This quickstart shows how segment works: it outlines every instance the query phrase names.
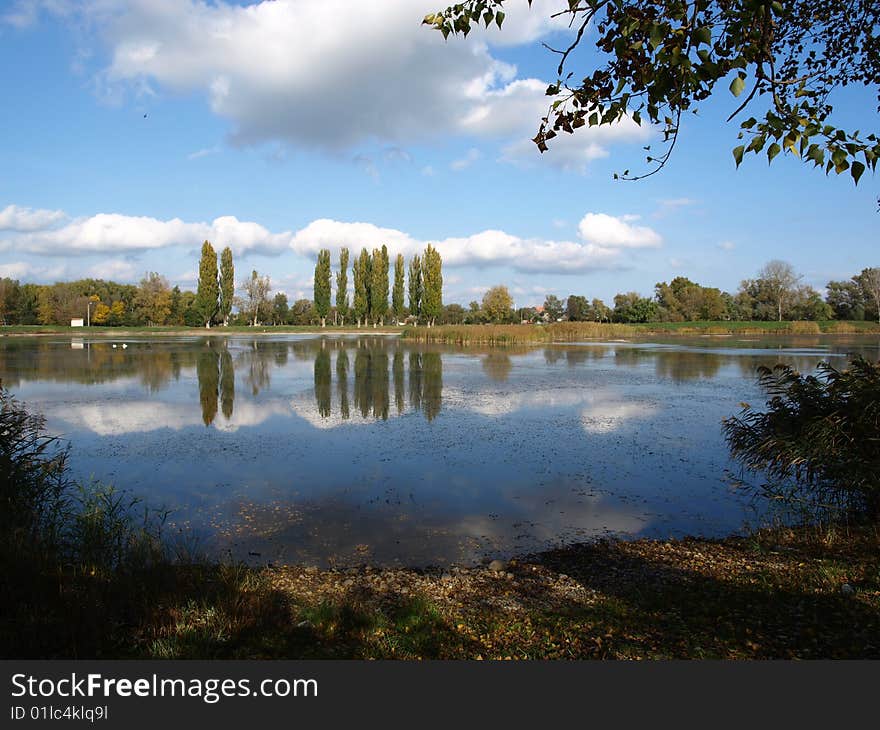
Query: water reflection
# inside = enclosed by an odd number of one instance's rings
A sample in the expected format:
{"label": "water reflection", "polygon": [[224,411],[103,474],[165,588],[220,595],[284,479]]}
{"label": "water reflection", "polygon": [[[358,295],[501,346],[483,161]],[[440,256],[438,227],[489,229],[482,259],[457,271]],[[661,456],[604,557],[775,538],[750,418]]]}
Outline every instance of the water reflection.
{"label": "water reflection", "polygon": [[718,423],[739,409],[740,401],[761,402],[754,375],[757,366],[785,362],[808,373],[823,359],[843,365],[849,352],[879,355],[875,339],[760,342],[715,341],[613,342],[503,349],[424,346],[379,337],[315,338],[295,337],[203,337],[106,341],[71,339],[0,338],[0,377],[19,397],[48,415],[50,430],[71,440],[77,476],[105,479],[175,510],[175,520],[195,526],[238,558],[252,551],[323,562],[367,555],[383,562],[423,563],[472,558],[481,551],[502,553],[608,533],[632,535],[724,534],[741,526],[744,508],[723,482],[728,456]]}

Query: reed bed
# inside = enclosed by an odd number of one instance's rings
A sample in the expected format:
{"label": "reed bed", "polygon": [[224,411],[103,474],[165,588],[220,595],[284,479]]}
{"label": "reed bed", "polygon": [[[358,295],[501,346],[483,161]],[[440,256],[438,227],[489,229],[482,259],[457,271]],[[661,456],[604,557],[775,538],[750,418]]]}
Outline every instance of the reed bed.
{"label": "reed bed", "polygon": [[434,344],[509,346],[624,338],[651,335],[676,335],[689,336],[712,335],[802,335],[837,334],[880,334],[880,324],[868,322],[822,322],[808,321],[752,322],[731,321],[727,322],[666,322],[635,324],[616,324],[589,322],[560,322],[547,325],[444,325],[433,327],[406,327],[401,336],[406,340]]}

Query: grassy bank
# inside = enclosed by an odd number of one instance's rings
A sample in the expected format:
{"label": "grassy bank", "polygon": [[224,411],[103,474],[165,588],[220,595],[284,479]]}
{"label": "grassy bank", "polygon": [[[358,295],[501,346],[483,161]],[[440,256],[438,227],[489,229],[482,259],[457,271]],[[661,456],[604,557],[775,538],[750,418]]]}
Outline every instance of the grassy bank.
{"label": "grassy bank", "polygon": [[165,562],[118,574],[42,573],[33,602],[12,601],[12,616],[7,591],[1,640],[4,657],[237,658],[362,658],[555,659],[606,658],[880,658],[880,539],[875,528],[833,533],[811,530],[762,532],[748,539],[608,542],[575,546],[508,563],[499,572],[488,567],[424,571],[362,568],[345,571],[325,571],[293,566],[265,570],[209,564],[180,566]]}
{"label": "grassy bank", "polygon": [[619,324],[584,322],[561,322],[544,325],[448,325],[433,327],[408,327],[403,330],[403,339],[422,342],[465,345],[472,344],[505,345],[580,341],[592,339],[613,339],[655,334],[672,335],[731,335],[870,334],[880,335],[880,324],[869,322],[706,322]]}

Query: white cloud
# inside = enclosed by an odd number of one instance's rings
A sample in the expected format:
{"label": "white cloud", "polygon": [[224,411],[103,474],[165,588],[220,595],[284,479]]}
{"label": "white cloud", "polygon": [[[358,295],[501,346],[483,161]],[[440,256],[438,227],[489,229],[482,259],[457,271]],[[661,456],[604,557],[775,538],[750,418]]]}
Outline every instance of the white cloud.
{"label": "white cloud", "polygon": [[[16,250],[42,254],[66,254],[70,255],[112,252],[139,252],[177,245],[186,246],[197,246],[209,239],[218,250],[228,245],[238,254],[248,252],[277,253],[286,249],[290,242],[290,233],[273,234],[258,223],[242,221],[233,216],[218,217],[211,223],[187,223],[177,218],[165,221],[150,217],[102,213],[89,217],[75,219],[60,227],[49,230],[36,230],[16,236],[0,239],[0,250]],[[62,219],[65,215],[57,211]]]}
{"label": "white cloud", "polygon": [[[220,216],[210,223],[189,223],[176,218],[165,221],[150,217],[103,214],[73,220],[55,229],[18,234],[0,239],[0,250],[49,255],[133,254],[175,246],[196,248],[205,240],[211,241],[217,251],[229,245],[237,255],[251,253],[278,254],[288,250],[312,260],[322,248],[329,248],[335,255],[344,245],[356,256],[363,246],[370,250],[386,245],[391,253],[409,255],[421,252],[429,241],[438,249],[447,267],[477,266],[508,266],[520,272],[552,272],[571,273],[619,267],[620,250],[660,246],[661,238],[653,229],[632,223],[639,217],[630,215],[616,217],[601,213],[587,213],[581,221],[577,241],[521,237],[498,229],[488,229],[467,236],[423,241],[397,229],[380,227],[368,222],[343,222],[325,218],[313,221],[298,231],[274,233],[258,223],[240,220],[233,216]],[[107,277],[132,278],[136,272],[128,261],[118,259],[98,265],[91,271],[104,273]]]}
{"label": "white cloud", "polygon": [[67,217],[63,211],[57,210],[35,209],[13,205],[9,205],[0,212],[0,231],[11,231],[26,232],[43,230],[52,227]]}
{"label": "white cloud", "polygon": [[187,155],[187,159],[191,161],[199,159],[216,154],[221,150],[218,146],[208,148],[204,148],[193,152]]}
{"label": "white cloud", "polygon": [[0,278],[21,279],[28,275],[32,272],[32,268],[27,262],[10,262],[12,263],[0,264]]}
{"label": "white cloud", "polygon": [[471,147],[463,157],[455,160],[450,163],[450,169],[457,171],[461,171],[471,166],[475,162],[480,159],[481,155],[480,150]]}
{"label": "white cloud", "polygon": [[736,246],[735,242],[729,241],[723,241],[717,244],[717,246],[720,249],[726,251],[732,251]]}
{"label": "white cloud", "polygon": [[[347,0],[269,0],[244,5],[196,0],[79,0],[80,26],[91,28],[107,49],[110,61],[95,76],[95,87],[114,99],[126,88],[137,94],[152,93],[153,86],[181,93],[203,93],[214,113],[230,121],[234,144],[256,144],[270,141],[338,151],[376,142],[394,147],[458,134],[503,142],[503,159],[520,163],[538,160],[538,152],[529,140],[547,109],[546,80],[518,77],[518,69],[493,55],[493,47],[531,44],[548,39],[561,46],[571,34],[565,16],[553,18],[554,12],[567,8],[566,0],[538,0],[508,5],[504,29],[475,27],[467,38],[442,36],[419,22],[426,13],[438,10],[434,0],[386,0],[354,6]],[[560,135],[547,157],[552,165],[581,171],[590,160],[607,155],[611,142],[642,139],[651,132],[627,120],[618,125],[582,130],[572,137]],[[70,14],[67,0],[41,0],[42,4],[64,2],[63,14]],[[548,53],[547,68],[550,73],[556,60]]]}
{"label": "white cloud", "polygon": [[94,278],[121,281],[131,281],[137,278],[139,272],[133,263],[127,260],[112,259],[105,260],[88,268],[88,276]]}
{"label": "white cloud", "polygon": [[636,220],[637,216],[624,216],[619,218],[601,213],[587,213],[581,221],[578,228],[580,236],[586,241],[601,246],[617,248],[631,248],[658,247],[662,241],[661,237],[652,229],[646,226],[631,225],[629,221]]}
{"label": "white cloud", "polygon": [[[634,226],[622,219],[603,214],[589,213],[581,220],[581,241],[560,241],[544,239],[525,239],[501,230],[490,229],[464,237],[455,237],[431,241],[441,254],[445,267],[476,266],[509,266],[521,272],[560,272],[571,273],[618,267],[620,248],[656,247],[661,244],[661,237],[649,227]],[[348,247],[356,254],[363,246],[369,250],[387,245],[391,254],[401,253],[408,255],[421,252],[428,241],[419,240],[401,231],[362,222],[350,223],[320,218],[293,235],[291,246],[296,253],[313,258],[321,248],[329,248],[335,254],[340,247]]]}

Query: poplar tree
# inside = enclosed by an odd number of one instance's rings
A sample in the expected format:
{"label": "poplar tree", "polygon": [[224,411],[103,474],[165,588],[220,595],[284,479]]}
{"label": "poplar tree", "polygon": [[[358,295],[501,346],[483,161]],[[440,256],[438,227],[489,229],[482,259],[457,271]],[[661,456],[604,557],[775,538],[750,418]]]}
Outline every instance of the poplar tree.
{"label": "poplar tree", "polygon": [[395,319],[398,323],[404,315],[404,278],[405,274],[404,270],[405,266],[403,254],[398,253],[395,260],[394,283],[392,294],[392,308]]}
{"label": "poplar tree", "polygon": [[371,316],[375,327],[377,321],[384,326],[384,318],[387,313],[388,307],[389,261],[387,248],[384,244],[381,249],[374,249],[372,260],[370,299]]}
{"label": "poplar tree", "polygon": [[219,289],[218,278],[217,255],[211,244],[206,240],[202,245],[199,269],[199,277],[197,291],[193,306],[199,317],[200,322],[204,324],[206,328],[210,328],[213,319],[218,311]]}
{"label": "poplar tree", "polygon": [[224,326],[227,326],[233,303],[235,287],[233,257],[231,249],[227,245],[221,253],[220,263],[219,300],[219,316],[222,320]]}
{"label": "poplar tree", "polygon": [[423,288],[422,311],[426,318],[428,326],[433,326],[437,317],[442,314],[442,262],[439,252],[428,243],[423,256]]}
{"label": "poplar tree", "polygon": [[322,327],[326,327],[326,319],[329,313],[331,296],[331,275],[330,252],[326,249],[322,249],[319,253],[314,274],[314,302],[317,313],[320,318]]}
{"label": "poplar tree", "polygon": [[348,293],[347,289],[348,283],[348,277],[347,273],[349,261],[349,252],[347,248],[342,248],[340,252],[339,265],[339,269],[336,275],[336,308],[340,321],[340,325],[344,326],[345,319],[348,315],[349,308]]}
{"label": "poplar tree", "polygon": [[416,325],[421,313],[422,287],[422,282],[421,261],[419,255],[415,254],[410,261],[408,286],[410,314],[416,319]]}
{"label": "poplar tree", "polygon": [[358,259],[354,262],[353,269],[354,291],[353,306],[354,304],[354,313],[357,320],[357,326],[360,327],[362,320],[365,325],[369,316],[370,303],[369,290],[371,271],[371,266],[370,255],[366,248],[363,248]]}

